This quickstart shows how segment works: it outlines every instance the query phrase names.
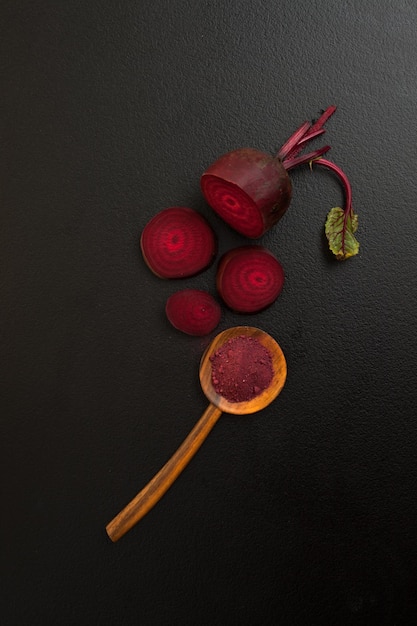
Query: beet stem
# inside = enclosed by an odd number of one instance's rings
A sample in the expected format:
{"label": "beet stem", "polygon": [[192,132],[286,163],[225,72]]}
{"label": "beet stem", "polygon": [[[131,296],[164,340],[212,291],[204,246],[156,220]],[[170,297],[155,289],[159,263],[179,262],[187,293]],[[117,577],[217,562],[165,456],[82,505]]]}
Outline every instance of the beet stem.
{"label": "beet stem", "polygon": [[[327,131],[323,128],[314,131],[314,132],[310,131],[301,139],[297,145],[297,148],[301,148],[307,143],[317,137],[325,133]],[[287,158],[291,156],[291,152],[287,157]]]}
{"label": "beet stem", "polygon": [[306,154],[299,157],[292,158],[288,158],[282,162],[283,166],[287,171],[296,167],[303,164],[308,163],[317,159],[330,150],[331,146],[327,145],[321,148],[314,151]]}
{"label": "beet stem", "polygon": [[311,125],[307,120],[292,134],[282,146],[277,154],[277,158],[284,160],[289,154],[293,149],[297,147],[300,141],[310,129]]}
{"label": "beet stem", "polygon": [[299,153],[306,143],[324,132],[325,132],[324,125],[327,121],[335,112],[337,107],[333,105],[328,107],[316,121],[311,124],[309,129],[296,145],[292,149],[286,153],[286,158],[293,158]]}
{"label": "beet stem", "polygon": [[351,213],[353,213],[352,202],[352,191],[350,182],[347,176],[341,168],[334,163],[326,159],[322,158],[319,158],[311,162],[315,165],[320,165],[329,169],[335,173],[338,177],[344,189],[345,195],[345,222]]}
{"label": "beet stem", "polygon": [[328,107],[318,119],[317,121],[312,124],[311,129],[312,132],[323,127],[324,125],[332,115],[336,112],[337,108],[335,105],[332,105]]}

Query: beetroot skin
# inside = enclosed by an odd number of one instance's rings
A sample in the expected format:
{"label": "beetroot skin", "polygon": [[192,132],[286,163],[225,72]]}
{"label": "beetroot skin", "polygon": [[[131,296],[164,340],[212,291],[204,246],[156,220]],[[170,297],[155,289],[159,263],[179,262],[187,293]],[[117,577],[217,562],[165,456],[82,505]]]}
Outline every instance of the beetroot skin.
{"label": "beetroot skin", "polygon": [[280,159],[251,148],[242,148],[227,153],[214,162],[204,173],[201,178],[201,187],[204,197],[215,212],[234,229],[243,235],[250,238],[259,238],[283,216],[290,203],[292,195],[292,186],[290,178]]}

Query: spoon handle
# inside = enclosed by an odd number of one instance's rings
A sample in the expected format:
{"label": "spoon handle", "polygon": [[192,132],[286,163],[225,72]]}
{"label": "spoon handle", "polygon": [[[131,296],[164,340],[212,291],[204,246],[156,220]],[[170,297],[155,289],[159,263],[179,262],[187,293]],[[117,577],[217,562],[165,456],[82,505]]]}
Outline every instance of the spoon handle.
{"label": "spoon handle", "polygon": [[210,403],[204,413],[175,453],[150,481],[132,500],[106,527],[107,534],[114,543],[131,529],[162,497],[189,462],[200,447],[216,423],[222,413],[220,409]]}

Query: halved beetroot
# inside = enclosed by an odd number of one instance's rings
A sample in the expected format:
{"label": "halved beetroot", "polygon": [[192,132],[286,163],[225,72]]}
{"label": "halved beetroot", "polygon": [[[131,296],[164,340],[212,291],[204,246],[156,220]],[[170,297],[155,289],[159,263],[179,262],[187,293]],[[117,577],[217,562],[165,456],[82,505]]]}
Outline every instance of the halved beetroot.
{"label": "halved beetroot", "polygon": [[215,212],[236,231],[250,238],[259,238],[281,218],[290,204],[292,193],[292,185],[288,174],[280,159],[251,148],[242,148],[230,152],[222,156],[205,171],[201,178],[201,187],[204,197]]}
{"label": "halved beetroot", "polygon": [[192,289],[186,289],[177,292],[170,296],[167,301],[165,310],[168,319],[173,326],[179,330],[189,335],[200,336],[206,335],[213,331],[219,323],[221,318],[221,307],[212,295],[205,291]]}
{"label": "halved beetroot", "polygon": [[233,310],[240,313],[255,313],[271,305],[281,293],[284,283],[284,271],[278,259],[266,248],[256,245],[248,245],[229,250],[221,258],[217,269],[216,282],[218,291],[225,303]]}
{"label": "halved beetroot", "polygon": [[193,209],[185,207],[171,207],[161,211],[148,222],[141,235],[140,243],[143,257],[150,270],[160,278],[180,278],[192,276],[206,269],[213,261],[217,248],[217,242],[214,232],[203,216]]}

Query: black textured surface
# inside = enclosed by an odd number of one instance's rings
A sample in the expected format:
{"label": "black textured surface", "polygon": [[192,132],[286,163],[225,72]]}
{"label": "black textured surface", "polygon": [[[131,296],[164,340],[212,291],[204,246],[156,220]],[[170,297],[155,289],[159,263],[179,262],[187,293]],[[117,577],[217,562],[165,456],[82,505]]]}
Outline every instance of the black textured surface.
{"label": "black textured surface", "polygon": [[[167,625],[404,626],[416,623],[417,479],[416,368],[416,196],[417,6],[412,0],[351,0],[346,2],[277,0],[97,2],[3,0],[0,4],[0,226],[2,544],[1,622],[6,626],[87,624],[163,626]],[[225,310],[219,330],[242,322],[260,326],[279,341],[288,359],[288,381],[276,403],[254,417],[223,417],[190,465],[159,504],[120,542],[112,545],[104,530],[106,523],[149,480],[181,442],[207,405],[197,380],[199,358],[208,340],[188,338],[170,328],[162,313],[167,296],[181,286],[214,289],[214,268],[182,283],[161,282],[148,271],[139,255],[138,238],[145,223],[161,208],[179,203],[201,210],[219,234],[220,252],[245,241],[219,221],[201,199],[198,178],[208,164],[228,149],[249,146],[273,152],[302,121],[334,103],[340,108],[327,126],[332,158],[350,175],[360,224],[361,256],[339,265],[327,254],[321,231],[327,210],[343,201],[340,186],[329,173],[304,169],[293,173],[294,199],[286,217],[262,240],[282,261],[288,279],[278,303],[260,315],[239,317]]]}

